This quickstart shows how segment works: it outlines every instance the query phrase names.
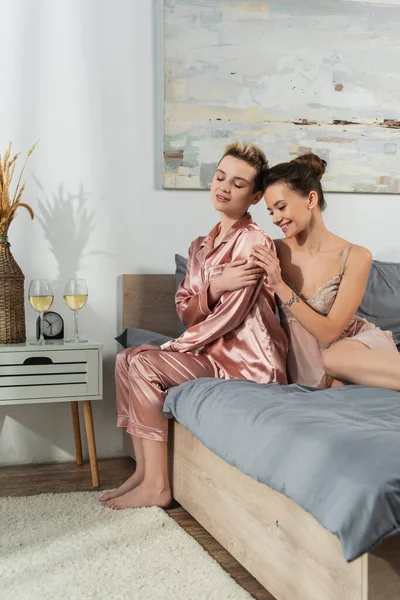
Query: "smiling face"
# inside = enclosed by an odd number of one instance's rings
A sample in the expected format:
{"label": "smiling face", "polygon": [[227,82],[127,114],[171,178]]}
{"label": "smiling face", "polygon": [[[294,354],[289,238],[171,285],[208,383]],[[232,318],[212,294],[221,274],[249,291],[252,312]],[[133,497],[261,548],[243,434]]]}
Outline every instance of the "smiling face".
{"label": "smiling face", "polygon": [[286,237],[290,238],[309,228],[314,210],[318,208],[318,197],[317,193],[313,191],[307,196],[301,195],[294,191],[285,183],[281,182],[277,182],[267,188],[264,196],[268,210],[273,219],[273,223],[281,228]]}
{"label": "smiling face", "polygon": [[250,206],[258,203],[262,196],[262,192],[255,192],[254,187],[256,174],[256,168],[245,161],[227,154],[220,162],[212,182],[211,189],[211,198],[214,208],[228,217],[232,219],[239,219],[244,216]]}

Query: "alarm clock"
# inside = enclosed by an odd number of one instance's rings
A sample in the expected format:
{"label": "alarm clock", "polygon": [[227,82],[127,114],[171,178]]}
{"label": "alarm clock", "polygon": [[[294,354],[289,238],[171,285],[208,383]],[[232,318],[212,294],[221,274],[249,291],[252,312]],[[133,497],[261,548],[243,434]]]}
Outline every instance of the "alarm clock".
{"label": "alarm clock", "polygon": [[[52,340],[63,339],[64,337],[64,322],[61,316],[57,313],[53,311],[44,312],[43,319],[43,335],[44,339]],[[38,317],[36,325],[36,336],[38,340],[40,336],[40,317]]]}

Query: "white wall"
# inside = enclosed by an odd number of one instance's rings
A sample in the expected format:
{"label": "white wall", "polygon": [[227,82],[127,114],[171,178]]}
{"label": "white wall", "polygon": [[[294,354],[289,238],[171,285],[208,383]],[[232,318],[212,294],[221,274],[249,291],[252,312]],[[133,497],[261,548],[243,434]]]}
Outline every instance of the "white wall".
{"label": "white wall", "polygon": [[[112,340],[119,330],[120,310],[119,276],[123,273],[172,272],[174,252],[185,253],[192,238],[211,229],[216,217],[209,205],[207,192],[163,191],[160,186],[162,135],[162,2],[131,0],[0,0],[0,55],[3,59],[0,101],[0,152],[13,139],[15,150],[27,150],[36,139],[42,140],[32,158],[27,176],[29,184],[25,199],[31,203],[38,217],[31,223],[27,214],[20,212],[10,230],[12,250],[28,281],[33,278],[53,278],[61,282],[54,308],[64,316],[69,334],[72,329],[72,315],[62,302],[62,286],[67,278],[78,275],[88,280],[89,302],[81,314],[82,332],[104,344],[105,364],[105,398],[93,407],[99,457],[122,454],[121,432],[115,428],[115,400],[113,386],[113,362],[118,345]],[[68,404],[0,408],[0,464],[24,463],[72,459],[74,449]],[[400,198],[396,196],[331,195],[328,199],[327,223],[332,230],[354,242],[368,246],[377,259],[400,260],[398,237]],[[275,235],[267,213],[261,204],[252,213],[269,234]],[[28,333],[32,335],[36,314],[26,305]]]}

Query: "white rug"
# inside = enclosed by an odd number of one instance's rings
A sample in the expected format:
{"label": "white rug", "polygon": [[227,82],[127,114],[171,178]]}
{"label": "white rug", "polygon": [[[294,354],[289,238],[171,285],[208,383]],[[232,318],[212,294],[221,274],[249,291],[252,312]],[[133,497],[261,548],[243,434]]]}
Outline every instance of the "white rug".
{"label": "white rug", "polygon": [[201,546],[162,510],[157,508],[116,511],[103,508],[97,501],[99,493],[50,494],[28,497],[0,499],[0,600],[120,600],[248,600],[252,597],[246,592],[203,550]]}

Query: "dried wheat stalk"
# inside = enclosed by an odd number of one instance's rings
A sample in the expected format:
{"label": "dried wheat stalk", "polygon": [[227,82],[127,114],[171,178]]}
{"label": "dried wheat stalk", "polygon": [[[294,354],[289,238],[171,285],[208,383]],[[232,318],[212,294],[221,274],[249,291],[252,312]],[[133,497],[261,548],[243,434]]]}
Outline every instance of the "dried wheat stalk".
{"label": "dried wheat stalk", "polygon": [[16,212],[19,207],[24,207],[29,213],[33,220],[34,214],[31,208],[28,204],[21,202],[22,195],[25,189],[25,183],[21,184],[22,177],[28,160],[36,147],[38,142],[29,150],[23,165],[13,194],[11,194],[11,186],[19,153],[15,155],[11,158],[12,143],[11,141],[2,158],[0,154],[0,236],[6,236],[11,223],[15,216]]}

